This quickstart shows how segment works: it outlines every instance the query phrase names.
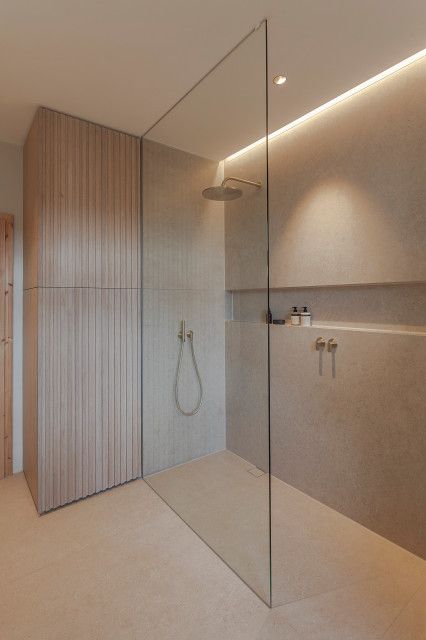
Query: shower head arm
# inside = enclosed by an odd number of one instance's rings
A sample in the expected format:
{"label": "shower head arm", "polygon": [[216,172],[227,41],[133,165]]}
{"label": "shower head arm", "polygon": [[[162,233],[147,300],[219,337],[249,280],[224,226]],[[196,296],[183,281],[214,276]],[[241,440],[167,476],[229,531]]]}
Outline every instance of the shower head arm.
{"label": "shower head arm", "polygon": [[221,184],[223,188],[229,180],[234,181],[242,183],[247,184],[260,188],[262,187],[262,183],[260,182],[256,182],[240,178],[230,176],[225,178],[224,179]]}

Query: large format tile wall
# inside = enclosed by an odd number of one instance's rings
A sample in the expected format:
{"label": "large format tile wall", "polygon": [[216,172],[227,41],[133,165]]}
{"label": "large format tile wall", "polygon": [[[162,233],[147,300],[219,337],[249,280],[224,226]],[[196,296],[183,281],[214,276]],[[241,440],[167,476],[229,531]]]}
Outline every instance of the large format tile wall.
{"label": "large format tile wall", "polygon": [[[426,477],[425,400],[426,322],[425,306],[426,282],[426,232],[424,163],[426,63],[423,59],[279,137],[270,143],[270,261],[271,309],[275,317],[287,317],[293,305],[310,304],[315,323],[322,328],[271,327],[271,472],[286,482],[418,554],[426,556]],[[226,254],[226,287],[233,291],[233,321],[227,329],[227,350],[246,348],[239,351],[238,370],[265,359],[265,296],[261,283],[249,285],[243,275],[254,267],[243,252],[237,262]],[[227,447],[260,467],[266,464],[259,446],[258,400],[251,384],[240,377],[234,359],[227,359],[227,408],[232,416],[227,425]],[[224,164],[226,173],[243,174],[256,162],[257,149]],[[335,355],[316,352],[314,342],[319,335],[339,341]],[[239,246],[251,246],[256,240],[251,224],[240,227]],[[235,380],[240,380],[239,403],[245,407],[244,413],[233,412]]]}
{"label": "large format tile wall", "polygon": [[[204,188],[220,182],[222,170],[218,163],[145,139],[143,146],[143,436],[144,475],[150,474],[225,448],[225,302],[224,279],[224,215],[222,203],[206,201],[201,194]],[[178,335],[181,320],[185,320],[187,328],[194,330],[194,347],[203,383],[204,397],[200,412],[190,417],[179,414],[174,401],[174,382],[180,345]],[[180,402],[184,409],[190,410],[197,401],[197,386],[187,341],[185,347],[180,388]]]}
{"label": "large format tile wall", "polygon": [[[271,388],[272,474],[384,536],[422,556],[426,555],[425,485],[425,434],[426,398],[424,392],[426,376],[426,336],[327,329],[301,329],[272,326],[271,331]],[[326,339],[335,338],[339,344],[335,354],[315,351],[315,339],[320,335]]]}
{"label": "large format tile wall", "polygon": [[[266,471],[269,466],[268,390],[268,334],[265,314],[268,304],[267,288],[268,276],[268,265],[266,175],[266,145],[260,145],[255,151],[231,162],[225,160],[225,175],[238,177],[262,183],[263,188],[259,190],[244,186],[242,198],[225,203],[225,285],[228,292],[240,289],[255,290],[260,322],[251,325],[235,322],[236,312],[232,310],[232,316],[226,323],[226,394],[227,448]],[[235,293],[232,293],[232,308],[236,302]]]}
{"label": "large format tile wall", "polygon": [[424,151],[426,127],[424,108],[426,101],[426,63],[425,59],[415,63],[277,138],[270,142],[270,210],[271,288],[426,281],[426,254],[424,250],[426,233],[426,217],[424,211],[425,179]]}

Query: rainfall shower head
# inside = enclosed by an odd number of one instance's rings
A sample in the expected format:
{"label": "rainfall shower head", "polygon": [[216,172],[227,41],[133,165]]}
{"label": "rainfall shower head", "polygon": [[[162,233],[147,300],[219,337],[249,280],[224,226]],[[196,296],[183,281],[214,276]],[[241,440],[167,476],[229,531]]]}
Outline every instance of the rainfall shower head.
{"label": "rainfall shower head", "polygon": [[242,196],[242,190],[234,187],[227,187],[226,182],[230,180],[254,186],[257,188],[261,188],[262,184],[260,182],[256,182],[234,177],[227,177],[222,182],[220,186],[209,187],[203,190],[202,194],[204,198],[216,201],[228,201],[236,199]]}
{"label": "rainfall shower head", "polygon": [[223,186],[221,185],[219,186],[215,186],[204,189],[202,193],[203,197],[210,200],[219,201],[228,201],[236,199],[242,196],[242,190],[237,188]]}

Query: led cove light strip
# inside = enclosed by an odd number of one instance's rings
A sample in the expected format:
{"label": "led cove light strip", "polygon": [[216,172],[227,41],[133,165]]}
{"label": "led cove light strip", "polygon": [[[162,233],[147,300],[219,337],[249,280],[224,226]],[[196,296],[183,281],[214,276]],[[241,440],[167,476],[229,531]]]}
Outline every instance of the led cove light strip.
{"label": "led cove light strip", "polygon": [[[268,137],[269,141],[310,119],[335,105],[360,92],[370,86],[380,81],[396,72],[426,56],[426,49],[424,49],[398,63],[373,77],[329,101],[273,132]],[[258,146],[266,141],[266,137],[263,137],[226,158],[227,161],[232,160],[242,155]]]}

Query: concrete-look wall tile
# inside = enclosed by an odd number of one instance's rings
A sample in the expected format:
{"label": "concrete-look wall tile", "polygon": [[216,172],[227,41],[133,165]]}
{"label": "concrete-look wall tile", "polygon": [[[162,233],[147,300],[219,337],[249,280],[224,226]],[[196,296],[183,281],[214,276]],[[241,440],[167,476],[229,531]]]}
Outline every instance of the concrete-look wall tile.
{"label": "concrete-look wall tile", "polygon": [[[271,410],[272,474],[380,534],[422,556],[426,556],[426,468],[424,462],[426,455],[425,425],[426,405],[424,382],[426,375],[426,338],[421,336],[372,333],[329,329],[277,327],[271,328]],[[320,334],[327,340],[334,336],[339,344],[334,354],[315,351],[315,340]]]}
{"label": "concrete-look wall tile", "polygon": [[426,60],[422,59],[365,91],[274,139],[270,143],[270,194],[271,287],[292,287],[363,283],[426,281],[426,218],[424,214],[425,185],[424,152],[426,85]]}
{"label": "concrete-look wall tile", "polygon": [[234,176],[262,183],[261,189],[247,185],[234,185],[241,187],[243,191],[242,198],[225,203],[225,241],[226,263],[226,289],[251,289],[266,288],[268,280],[268,242],[267,211],[266,168],[266,145],[262,144],[251,152],[233,160],[225,161],[224,176]]}
{"label": "concrete-look wall tile", "polygon": [[233,312],[232,319],[241,322],[265,322],[268,304],[268,299],[267,290],[265,289],[262,291],[258,290],[252,291],[234,291],[231,293],[232,297],[232,310]]}
{"label": "concrete-look wall tile", "polygon": [[[287,317],[293,305],[310,305],[315,321],[346,325],[425,326],[426,238],[424,152],[426,85],[426,60],[421,60],[335,107],[269,141],[269,217],[271,309],[274,317]],[[271,331],[271,434],[272,474],[417,554],[426,555],[425,436],[426,339],[420,335],[402,335],[328,329],[292,329],[272,326]],[[259,459],[256,431],[248,417],[257,417],[255,396],[242,392],[242,378],[259,365],[253,358],[260,345],[253,341],[243,350],[241,334],[248,336],[266,309],[266,252],[262,258],[263,239],[259,208],[248,206],[261,196],[259,191],[227,205],[225,209],[226,287],[233,290],[233,321],[240,321],[227,330],[227,351],[237,350],[238,357],[227,357],[227,445],[255,465]],[[225,164],[225,173],[253,178],[253,168],[261,166],[262,151],[261,146]],[[323,352],[321,376],[319,357],[312,344],[321,333],[326,338],[336,337],[339,343],[334,362],[330,353]],[[234,291],[238,289],[255,289],[259,291]]]}
{"label": "concrete-look wall tile", "polygon": [[[289,320],[293,306],[309,308],[313,322],[330,322],[334,325],[338,323],[367,324],[385,327],[387,326],[426,327],[426,283],[406,283],[389,285],[367,285],[278,289],[270,291],[270,306],[273,317]],[[267,306],[267,290],[260,291],[232,291],[232,319],[239,321],[251,321],[258,322],[264,320]]]}
{"label": "concrete-look wall tile", "polygon": [[[361,323],[368,323],[377,325],[422,326],[426,327],[426,283],[407,283],[398,285],[357,286],[349,287],[319,287],[272,291],[270,305],[274,317],[288,318],[293,306],[308,306],[312,314],[312,320],[317,322],[326,321],[336,323],[342,322]],[[248,294],[240,293],[241,298]],[[247,305],[247,301],[244,307],[241,303],[242,310]]]}
{"label": "concrete-look wall tile", "polygon": [[221,166],[216,162],[153,142],[145,140],[143,144],[143,283],[145,288],[166,289],[201,289],[224,288],[224,203],[208,201],[202,197],[202,189],[221,182]]}
{"label": "concrete-look wall tile", "polygon": [[[421,556],[426,556],[426,496],[424,488],[426,484],[424,421],[426,402],[423,390],[426,373],[426,339],[422,336],[372,333],[359,331],[271,326],[271,474],[385,537]],[[268,435],[267,394],[267,327],[263,323],[235,322],[226,323],[227,423],[227,447],[260,468],[267,468]],[[327,340],[335,336],[339,344],[334,354],[315,351],[314,341],[320,334]]]}
{"label": "concrete-look wall tile", "polygon": [[266,323],[252,323],[226,322],[226,409],[227,431],[227,448],[239,455],[264,471],[269,470],[268,391],[268,327]]}
{"label": "concrete-look wall tile", "polygon": [[[143,349],[144,449],[144,473],[149,474],[225,448],[225,396],[224,291],[213,292],[201,291],[162,291],[150,291],[149,296],[154,300],[151,313],[144,313]],[[194,330],[194,348],[202,381],[204,395],[201,409],[195,416],[187,417],[180,414],[175,406],[174,385],[180,347],[178,335],[183,318],[186,322],[186,328]],[[190,352],[190,343],[185,341],[179,388],[180,405],[189,412],[196,404],[198,395],[198,387]]]}
{"label": "concrete-look wall tile", "polygon": [[[143,324],[144,474],[150,474],[225,448],[225,326],[224,255],[224,209],[222,203],[208,201],[202,197],[202,189],[220,182],[222,169],[219,163],[150,141],[143,141]],[[174,386],[180,346],[178,335],[182,319],[186,321],[186,329],[194,330],[194,347],[203,385],[203,402],[198,414],[189,417],[181,415],[175,405]],[[191,358],[190,344],[187,340],[184,349],[179,388],[179,399],[183,410],[188,411],[197,406],[198,384]]]}

